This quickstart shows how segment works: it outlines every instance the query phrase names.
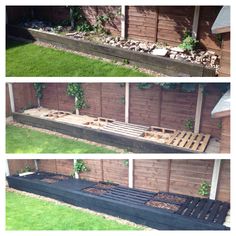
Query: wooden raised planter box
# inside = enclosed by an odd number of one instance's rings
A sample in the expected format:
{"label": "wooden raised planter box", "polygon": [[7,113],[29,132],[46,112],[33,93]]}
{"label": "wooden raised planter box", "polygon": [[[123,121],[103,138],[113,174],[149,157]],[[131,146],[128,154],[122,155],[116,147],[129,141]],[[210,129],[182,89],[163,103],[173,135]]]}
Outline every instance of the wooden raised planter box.
{"label": "wooden raised planter box", "polygon": [[74,137],[88,140],[100,143],[117,147],[136,153],[194,153],[194,151],[178,147],[172,146],[162,143],[158,143],[154,141],[150,140],[146,140],[138,138],[107,131],[105,130],[94,129],[89,127],[87,127],[80,125],[76,125],[63,122],[45,119],[24,114],[15,112],[13,115],[13,119],[17,122],[35,127],[46,129],[68,135]]}
{"label": "wooden raised planter box", "polygon": [[[229,204],[218,201],[196,198],[184,195],[179,195],[168,193],[163,194],[182,197],[186,203],[182,203],[177,210],[163,209],[155,207],[149,206],[146,203],[154,199],[157,193],[128,188],[117,185],[112,186],[109,190],[104,190],[102,194],[98,195],[87,191],[89,189],[96,189],[97,183],[84,180],[79,180],[70,178],[54,179],[58,174],[51,174],[43,172],[38,172],[38,173],[24,177],[14,176],[7,176],[9,187],[28,192],[37,194],[78,206],[129,220],[139,224],[162,230],[225,230],[230,229],[222,225],[229,209]],[[201,214],[208,215],[208,219],[201,219]],[[197,217],[190,215],[190,213],[198,211]],[[217,217],[218,211],[221,211],[220,217]],[[208,208],[209,203],[212,209]],[[199,210],[199,205],[201,205],[201,210]],[[161,200],[162,203],[167,200]]]}
{"label": "wooden raised planter box", "polygon": [[7,25],[6,28],[8,37],[12,36],[13,37],[26,39],[27,40],[44,42],[56,45],[64,48],[97,56],[120,61],[128,60],[130,64],[138,65],[138,66],[152,70],[170,76],[186,76],[209,77],[216,76],[215,69],[207,68],[202,65],[187,62],[183,62],[176,60],[168,58],[137,52],[131,51],[124,49],[96,43],[89,41],[72,39],[68,37],[59,35],[21,27],[13,25]]}

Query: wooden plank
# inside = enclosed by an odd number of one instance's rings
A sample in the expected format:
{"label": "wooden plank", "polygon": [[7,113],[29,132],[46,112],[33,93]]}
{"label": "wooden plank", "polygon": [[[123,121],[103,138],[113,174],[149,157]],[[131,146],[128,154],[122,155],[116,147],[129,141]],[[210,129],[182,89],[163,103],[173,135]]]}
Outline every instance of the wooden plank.
{"label": "wooden plank", "polygon": [[166,144],[172,144],[172,143],[177,136],[179,135],[180,131],[174,131],[176,132],[172,135],[174,136],[171,136],[171,137]]}
{"label": "wooden plank", "polygon": [[179,136],[176,137],[176,139],[172,145],[177,146],[178,146],[182,138],[185,136],[186,132],[187,131],[182,131]]}
{"label": "wooden plank", "polygon": [[230,205],[227,203],[223,203],[223,205],[218,217],[217,216],[216,223],[221,224],[223,224],[227,215],[228,212],[230,208]]}
{"label": "wooden plank", "polygon": [[187,132],[187,133],[184,138],[183,138],[178,146],[180,147],[184,147],[185,145],[188,141],[192,134],[192,132]]}
{"label": "wooden plank", "polygon": [[187,210],[182,214],[185,216],[190,216],[193,210],[196,206],[200,200],[200,198],[194,198],[192,202],[191,202],[187,208]]}
{"label": "wooden plank", "polygon": [[201,199],[201,200],[198,204],[192,215],[192,217],[198,218],[198,216],[201,211],[204,207],[207,202],[207,199]]}
{"label": "wooden plank", "polygon": [[204,211],[201,211],[198,218],[204,220],[206,217],[208,213],[214,202],[213,200],[208,200],[203,210]]}
{"label": "wooden plank", "polygon": [[190,138],[185,147],[185,148],[189,149],[193,143],[197,135],[196,134],[192,134],[191,138]]}
{"label": "wooden plank", "polygon": [[196,151],[198,148],[203,136],[202,134],[198,134],[194,144],[192,148],[190,149]]}
{"label": "wooden plank", "polygon": [[216,203],[215,201],[210,211],[208,218],[206,220],[209,222],[213,222],[215,217],[216,217],[217,213],[218,213],[219,209],[221,203],[218,201]]}
{"label": "wooden plank", "polygon": [[204,135],[204,138],[198,150],[200,152],[204,152],[207,146],[210,139],[210,136],[212,135]]}

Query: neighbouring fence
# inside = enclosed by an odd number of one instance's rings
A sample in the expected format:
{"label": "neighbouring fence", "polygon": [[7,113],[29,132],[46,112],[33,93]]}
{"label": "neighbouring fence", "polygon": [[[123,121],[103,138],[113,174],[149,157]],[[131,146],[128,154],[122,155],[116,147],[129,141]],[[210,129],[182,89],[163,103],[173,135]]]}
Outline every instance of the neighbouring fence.
{"label": "neighbouring fence", "polygon": [[[152,191],[168,191],[183,194],[188,194],[194,196],[199,196],[198,191],[200,184],[204,181],[211,183],[212,174],[213,170],[214,160],[159,160],[141,159],[139,160],[134,160],[133,167],[133,186],[136,188]],[[83,160],[90,171],[80,174],[80,178],[95,181],[111,181],[123,185],[128,186],[128,170],[129,168],[125,160],[90,160]],[[217,193],[216,198],[219,200],[230,201],[230,160],[222,160],[221,163]],[[67,175],[71,175],[73,172],[73,160],[38,160],[38,167],[40,171],[53,172]],[[24,168],[25,165],[30,165],[34,170],[33,161],[25,160],[8,160],[10,172],[12,174],[16,173]]]}
{"label": "neighbouring fence", "polygon": [[[197,99],[197,90],[189,93],[180,91],[179,89],[171,90],[162,90],[159,85],[154,85],[150,88],[146,89],[139,89],[136,83],[130,83],[129,106],[129,122],[137,124],[150,125],[158,126],[175,129],[186,130],[185,125],[187,121],[195,118]],[[123,83],[84,83],[82,86],[84,90],[85,98],[88,108],[82,109],[79,114],[96,117],[100,116],[115,119],[121,121],[125,121],[125,88]],[[211,112],[214,107],[222,95],[217,88],[209,84],[203,100],[202,112],[200,126],[200,132],[208,133],[217,138],[221,138],[221,130],[220,119],[215,119],[211,118]],[[74,109],[74,99],[66,94],[67,83],[47,83],[46,87],[43,91],[43,98],[41,102],[41,106],[51,109],[63,110],[72,112]],[[37,104],[33,87],[33,84],[14,83],[13,87],[16,111],[29,108]],[[9,115],[10,109],[9,99],[7,95],[6,106],[7,115]]]}

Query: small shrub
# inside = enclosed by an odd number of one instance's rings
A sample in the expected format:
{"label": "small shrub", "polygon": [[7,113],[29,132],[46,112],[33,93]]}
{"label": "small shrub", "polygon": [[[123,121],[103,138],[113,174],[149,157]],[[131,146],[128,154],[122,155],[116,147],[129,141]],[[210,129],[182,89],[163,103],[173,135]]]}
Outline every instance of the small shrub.
{"label": "small shrub", "polygon": [[74,165],[74,171],[78,173],[80,173],[84,172],[89,171],[89,170],[85,164],[83,160],[76,160],[76,163]]}
{"label": "small shrub", "polygon": [[210,184],[205,181],[203,181],[200,186],[198,192],[201,196],[208,196],[210,193],[210,188],[211,188]]}
{"label": "small shrub", "polygon": [[124,160],[123,163],[127,168],[129,165],[129,160]]}
{"label": "small shrub", "polygon": [[184,126],[187,130],[192,131],[193,131],[194,127],[194,124],[195,122],[193,118],[190,118],[186,120]]}
{"label": "small shrub", "polygon": [[182,43],[178,46],[188,52],[191,51],[195,50],[198,44],[198,40],[194,39],[190,34],[190,32],[186,32],[183,37]]}

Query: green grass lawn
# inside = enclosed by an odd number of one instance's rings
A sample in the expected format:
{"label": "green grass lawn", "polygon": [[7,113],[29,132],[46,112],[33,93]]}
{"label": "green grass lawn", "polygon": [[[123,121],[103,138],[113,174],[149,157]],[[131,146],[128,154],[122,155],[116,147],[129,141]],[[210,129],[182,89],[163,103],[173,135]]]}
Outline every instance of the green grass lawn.
{"label": "green grass lawn", "polygon": [[129,77],[134,76],[149,76],[146,74],[138,71],[134,69],[127,68],[117,65],[110,63],[105,62],[101,60],[93,59],[67,52],[35,45],[30,43],[25,43],[13,41],[7,41],[6,62],[6,76],[65,76],[112,76],[116,77],[123,76]]}
{"label": "green grass lawn", "polygon": [[137,227],[119,223],[113,220],[109,220],[104,218],[104,217],[85,212],[80,210],[71,208],[67,206],[60,205],[50,202],[16,193],[12,192],[6,192],[6,229],[9,230],[139,230],[143,228]]}
{"label": "green grass lawn", "polygon": [[102,147],[97,146],[83,142],[73,140],[56,136],[25,128],[18,127],[11,125],[7,125],[6,130],[6,152],[9,153],[115,153],[115,151]]}

